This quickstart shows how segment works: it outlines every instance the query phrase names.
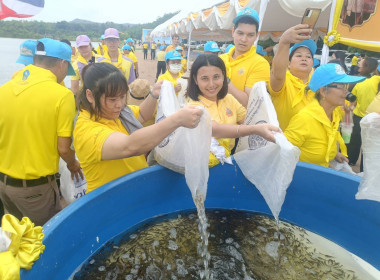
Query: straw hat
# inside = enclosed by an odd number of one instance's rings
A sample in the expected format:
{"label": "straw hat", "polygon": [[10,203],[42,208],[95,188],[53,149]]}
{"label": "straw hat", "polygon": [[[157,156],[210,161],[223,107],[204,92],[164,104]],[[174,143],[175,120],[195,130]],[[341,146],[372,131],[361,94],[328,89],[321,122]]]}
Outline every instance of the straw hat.
{"label": "straw hat", "polygon": [[151,86],[148,80],[142,79],[137,79],[129,85],[129,92],[127,95],[127,104],[130,105],[140,105],[149,94],[150,91],[152,87]]}

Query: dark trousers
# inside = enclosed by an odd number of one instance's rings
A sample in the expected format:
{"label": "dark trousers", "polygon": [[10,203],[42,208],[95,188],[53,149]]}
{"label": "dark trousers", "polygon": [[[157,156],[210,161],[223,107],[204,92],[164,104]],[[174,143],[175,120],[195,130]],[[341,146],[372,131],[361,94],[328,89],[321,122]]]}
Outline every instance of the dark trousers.
{"label": "dark trousers", "polygon": [[355,165],[358,160],[360,154],[361,144],[362,144],[361,137],[361,133],[360,122],[362,118],[354,114],[353,115],[353,122],[354,124],[351,136],[350,142],[347,148],[348,148],[348,154],[349,162],[351,165]]}
{"label": "dark trousers", "polygon": [[164,61],[158,61],[157,66],[157,70],[156,79],[158,78],[160,74],[162,74],[166,72],[166,62]]}
{"label": "dark trousers", "polygon": [[144,55],[144,60],[147,59],[148,55],[148,49],[143,49]]}
{"label": "dark trousers", "polygon": [[154,60],[155,59],[156,51],[155,49],[151,49],[151,60]]}

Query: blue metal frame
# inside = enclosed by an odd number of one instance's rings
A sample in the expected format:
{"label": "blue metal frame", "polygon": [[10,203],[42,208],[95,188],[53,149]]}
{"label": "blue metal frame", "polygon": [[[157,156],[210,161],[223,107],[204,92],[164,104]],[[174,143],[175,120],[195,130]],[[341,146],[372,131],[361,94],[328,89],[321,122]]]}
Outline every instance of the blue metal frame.
{"label": "blue metal frame", "polygon": [[[139,224],[156,216],[195,208],[190,192],[186,185],[184,176],[159,166],[155,166],[122,177],[88,194],[70,205],[50,220],[44,227],[46,249],[30,271],[22,270],[21,279],[66,279],[92,254],[108,241]],[[380,270],[380,203],[367,200],[356,200],[355,196],[360,181],[360,177],[305,163],[298,163],[292,184],[289,188],[280,215],[280,219],[297,225],[327,238],[360,257]],[[234,165],[220,165],[211,169],[206,204],[208,208],[247,210],[272,215],[259,191],[244,177],[236,164]]]}

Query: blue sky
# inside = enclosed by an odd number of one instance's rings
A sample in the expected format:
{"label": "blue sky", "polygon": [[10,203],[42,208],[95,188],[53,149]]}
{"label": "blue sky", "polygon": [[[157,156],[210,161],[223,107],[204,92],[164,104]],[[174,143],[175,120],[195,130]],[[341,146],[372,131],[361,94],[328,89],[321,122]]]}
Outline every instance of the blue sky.
{"label": "blue sky", "polygon": [[[166,13],[177,11],[182,9],[186,9],[192,11],[198,11],[202,9],[210,7],[224,1],[222,0],[179,0],[175,1],[171,0],[89,0],[45,0],[45,6],[43,11],[28,20],[36,20],[48,22],[66,21],[70,21],[77,18],[98,22],[112,21],[116,23],[147,23],[155,20]],[[8,18],[11,20],[15,18]]]}

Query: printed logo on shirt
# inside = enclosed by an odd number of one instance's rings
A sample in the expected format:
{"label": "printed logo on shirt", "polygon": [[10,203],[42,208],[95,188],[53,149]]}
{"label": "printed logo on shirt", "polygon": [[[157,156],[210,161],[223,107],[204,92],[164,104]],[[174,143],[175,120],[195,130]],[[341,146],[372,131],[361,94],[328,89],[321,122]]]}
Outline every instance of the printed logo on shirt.
{"label": "printed logo on shirt", "polygon": [[228,117],[232,117],[233,115],[232,111],[228,108],[226,108],[226,114]]}
{"label": "printed logo on shirt", "polygon": [[245,71],[245,68],[240,68],[238,71],[239,76],[240,75],[243,75]]}

